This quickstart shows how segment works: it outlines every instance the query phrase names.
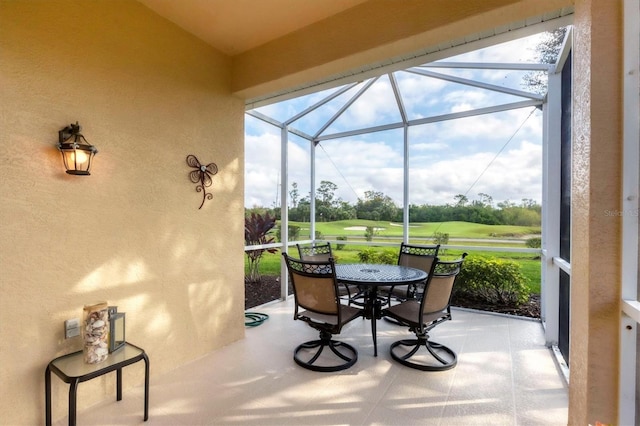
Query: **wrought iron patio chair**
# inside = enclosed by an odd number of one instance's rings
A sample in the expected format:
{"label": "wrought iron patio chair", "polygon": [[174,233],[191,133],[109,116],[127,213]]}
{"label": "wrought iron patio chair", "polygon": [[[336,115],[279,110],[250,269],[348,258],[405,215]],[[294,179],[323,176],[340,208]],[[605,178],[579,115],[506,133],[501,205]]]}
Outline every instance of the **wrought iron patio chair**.
{"label": "wrought iron patio chair", "polygon": [[[340,301],[335,271],[335,264],[332,257],[325,261],[306,261],[292,258],[283,253],[293,288],[295,303],[294,320],[303,320],[311,327],[319,331],[319,339],[300,344],[294,351],[294,360],[300,366],[314,371],[327,372],[343,370],[348,368],[355,364],[358,354],[356,349],[349,344],[332,339],[333,335],[339,334],[343,326],[363,314],[361,309],[343,304]],[[326,347],[330,351],[323,351]]]}
{"label": "wrought iron patio chair", "polygon": [[307,261],[307,260],[316,261],[326,261],[333,257],[333,255],[330,243],[324,243],[320,244],[303,245],[297,244],[296,245],[299,255],[299,259]]}
{"label": "wrought iron patio chair", "polygon": [[[330,243],[328,243],[305,245],[296,244],[300,259],[307,261],[326,261],[330,258],[335,259],[333,255]],[[357,305],[358,298],[362,295],[360,289],[354,285],[349,285],[339,282],[339,295],[350,304],[354,301]]]}
{"label": "wrought iron patio chair", "polygon": [[[410,331],[416,335],[416,339],[405,339],[394,342],[390,348],[390,353],[393,359],[406,366],[425,371],[440,371],[453,368],[457,363],[457,356],[455,352],[445,345],[434,342],[429,339],[429,332],[436,326],[451,319],[450,300],[455,280],[462,266],[466,253],[464,253],[460,259],[455,261],[440,261],[436,258],[431,268],[422,293],[418,299],[410,299],[382,310],[382,315],[393,319],[409,327]],[[427,349],[428,354],[418,352],[421,348]]]}
{"label": "wrought iron patio chair", "polygon": [[[428,273],[434,261],[437,257],[441,245],[416,245],[401,243],[397,264],[422,270]],[[385,304],[391,306],[392,299],[400,302],[413,298],[419,297],[424,287],[424,284],[415,284],[408,286],[385,286],[380,289],[380,293],[387,299]]]}

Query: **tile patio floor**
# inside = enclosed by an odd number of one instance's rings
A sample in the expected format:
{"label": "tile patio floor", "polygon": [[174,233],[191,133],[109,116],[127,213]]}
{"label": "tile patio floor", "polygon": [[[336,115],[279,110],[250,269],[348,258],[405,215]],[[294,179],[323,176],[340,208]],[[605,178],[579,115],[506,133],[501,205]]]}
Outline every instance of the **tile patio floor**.
{"label": "tile patio floor", "polygon": [[[359,359],[355,366],[345,371],[334,373],[311,372],[297,366],[292,359],[292,351],[301,342],[317,338],[316,332],[302,322],[292,320],[293,301],[274,302],[252,310],[266,313],[271,317],[260,326],[246,329],[246,338],[159,377],[152,376],[150,395],[150,417],[147,423],[142,422],[143,388],[125,389],[122,401],[107,400],[78,414],[78,424],[91,425],[434,425],[567,425],[568,389],[551,350],[545,347],[541,323],[535,321],[463,310],[453,310],[453,320],[434,328],[431,339],[452,347],[458,354],[458,366],[446,372],[423,372],[404,367],[392,361],[388,353],[392,341],[409,336],[407,329],[382,321],[378,322],[378,358],[374,357],[369,321],[357,319],[344,328],[339,339],[354,345],[359,350]],[[66,418],[56,423],[65,424]]]}

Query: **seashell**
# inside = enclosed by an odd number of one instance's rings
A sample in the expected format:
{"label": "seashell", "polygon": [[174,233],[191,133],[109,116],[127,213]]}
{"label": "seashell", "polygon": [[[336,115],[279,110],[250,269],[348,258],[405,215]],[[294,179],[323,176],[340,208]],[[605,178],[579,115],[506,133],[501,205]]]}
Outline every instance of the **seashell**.
{"label": "seashell", "polygon": [[101,320],[98,320],[93,323],[93,327],[96,328],[103,327],[105,325],[105,321]]}

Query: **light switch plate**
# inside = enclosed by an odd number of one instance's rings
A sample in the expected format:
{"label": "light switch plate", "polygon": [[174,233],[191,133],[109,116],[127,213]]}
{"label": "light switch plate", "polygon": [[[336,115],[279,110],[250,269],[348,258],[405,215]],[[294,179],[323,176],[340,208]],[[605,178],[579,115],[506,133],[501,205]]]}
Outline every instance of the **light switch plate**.
{"label": "light switch plate", "polygon": [[70,319],[65,321],[64,326],[65,324],[65,339],[78,336],[80,335],[79,321],[80,320],[76,318],[74,319]]}

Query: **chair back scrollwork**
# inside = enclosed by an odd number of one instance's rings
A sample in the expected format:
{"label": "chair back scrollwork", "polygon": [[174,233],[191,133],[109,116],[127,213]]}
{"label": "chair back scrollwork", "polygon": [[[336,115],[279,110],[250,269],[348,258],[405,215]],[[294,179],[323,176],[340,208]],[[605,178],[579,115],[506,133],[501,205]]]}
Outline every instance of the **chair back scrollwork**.
{"label": "chair back scrollwork", "polygon": [[333,257],[331,247],[329,242],[325,244],[316,244],[307,246],[303,246],[299,244],[296,245],[298,250],[300,260],[321,261],[327,261]]}
{"label": "chair back scrollwork", "polygon": [[398,265],[410,267],[422,270],[426,272],[429,272],[434,261],[438,254],[440,245],[426,246],[411,245],[402,243],[400,249],[398,261]]}

